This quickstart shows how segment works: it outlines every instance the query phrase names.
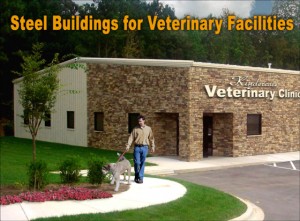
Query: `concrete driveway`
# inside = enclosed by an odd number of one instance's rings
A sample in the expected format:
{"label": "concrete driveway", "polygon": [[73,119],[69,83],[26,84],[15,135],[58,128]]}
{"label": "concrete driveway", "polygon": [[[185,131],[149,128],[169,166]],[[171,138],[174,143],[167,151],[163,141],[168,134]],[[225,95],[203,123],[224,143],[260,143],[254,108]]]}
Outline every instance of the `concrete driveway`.
{"label": "concrete driveway", "polygon": [[251,166],[246,166],[235,168],[222,169],[218,170],[186,173],[178,174],[171,176],[195,183],[216,188],[248,200],[262,208],[265,214],[265,220],[300,220],[299,202],[300,174],[300,160],[293,161],[274,163],[267,163],[263,165]]}

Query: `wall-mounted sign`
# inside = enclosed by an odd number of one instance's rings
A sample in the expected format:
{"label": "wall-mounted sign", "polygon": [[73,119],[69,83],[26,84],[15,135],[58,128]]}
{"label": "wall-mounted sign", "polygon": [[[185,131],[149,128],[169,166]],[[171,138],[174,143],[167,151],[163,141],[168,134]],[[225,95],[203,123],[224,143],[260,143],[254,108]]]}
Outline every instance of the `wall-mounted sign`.
{"label": "wall-mounted sign", "polygon": [[[233,80],[229,83],[230,87],[224,88],[214,85],[205,85],[204,87],[207,94],[209,98],[217,97],[218,98],[264,98],[272,101],[275,97],[284,98],[300,98],[300,91],[296,90],[294,91],[283,88],[275,90],[277,86],[277,82],[263,82],[258,79],[255,81],[249,81],[247,77],[241,76],[237,76],[230,79]],[[233,88],[233,86],[240,87],[238,88]],[[243,86],[245,88],[239,88]],[[270,89],[264,89],[268,87]]]}

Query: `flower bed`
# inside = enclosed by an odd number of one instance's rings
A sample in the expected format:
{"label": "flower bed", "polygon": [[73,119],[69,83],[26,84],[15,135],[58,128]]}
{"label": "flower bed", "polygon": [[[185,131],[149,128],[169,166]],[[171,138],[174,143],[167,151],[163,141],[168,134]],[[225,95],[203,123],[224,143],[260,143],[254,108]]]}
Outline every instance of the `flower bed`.
{"label": "flower bed", "polygon": [[88,188],[72,187],[64,186],[56,190],[47,190],[43,192],[28,192],[22,193],[18,195],[11,195],[1,196],[1,201],[0,205],[6,205],[23,202],[23,201],[36,202],[54,201],[73,200],[78,200],[97,199],[108,198],[112,197],[112,194],[103,191],[87,189]]}

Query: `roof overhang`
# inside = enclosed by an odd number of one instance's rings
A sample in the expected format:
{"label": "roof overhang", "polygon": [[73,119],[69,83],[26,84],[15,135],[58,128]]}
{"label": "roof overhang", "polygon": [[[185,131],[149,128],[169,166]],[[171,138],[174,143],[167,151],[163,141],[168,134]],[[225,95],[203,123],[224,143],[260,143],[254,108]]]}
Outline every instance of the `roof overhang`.
{"label": "roof overhang", "polygon": [[[105,58],[83,57],[77,57],[61,63],[58,65],[63,66],[74,63],[85,63],[90,64],[88,63],[105,64],[125,65],[138,66],[146,66],[169,67],[187,68],[191,67],[210,68],[226,69],[233,70],[249,71],[262,72],[271,73],[294,74],[300,74],[300,71],[286,70],[282,69],[266,68],[259,67],[243,66],[235,65],[221,64],[211,63],[199,62],[195,62],[191,60],[178,60],[156,59],[138,59],[116,58]],[[20,82],[23,78],[19,78],[12,81],[14,83]]]}

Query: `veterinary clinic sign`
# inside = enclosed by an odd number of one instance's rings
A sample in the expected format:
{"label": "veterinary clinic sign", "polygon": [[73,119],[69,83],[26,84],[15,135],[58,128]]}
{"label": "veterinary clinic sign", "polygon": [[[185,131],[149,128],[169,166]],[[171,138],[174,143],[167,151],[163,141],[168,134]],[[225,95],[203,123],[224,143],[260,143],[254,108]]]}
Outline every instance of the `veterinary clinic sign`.
{"label": "veterinary clinic sign", "polygon": [[[217,97],[218,98],[259,98],[266,99],[272,101],[275,97],[284,98],[289,98],[300,99],[300,91],[294,90],[296,91],[291,91],[287,89],[283,88],[278,90],[271,90],[276,87],[277,87],[277,83],[271,82],[263,82],[258,79],[255,81],[249,81],[247,77],[241,76],[232,77],[230,84],[230,86],[226,88],[222,88],[218,86],[214,85],[205,85],[204,87],[207,94],[209,98]],[[258,87],[270,88],[269,90],[263,89],[253,89]],[[232,88],[235,86],[240,86],[245,88],[242,89]]]}

